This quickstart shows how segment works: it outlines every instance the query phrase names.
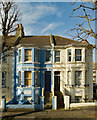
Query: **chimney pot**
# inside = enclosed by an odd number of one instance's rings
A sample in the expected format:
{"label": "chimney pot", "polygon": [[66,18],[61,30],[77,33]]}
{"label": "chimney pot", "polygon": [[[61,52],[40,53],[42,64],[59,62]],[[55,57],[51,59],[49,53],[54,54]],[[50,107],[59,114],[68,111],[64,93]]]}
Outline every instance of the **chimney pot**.
{"label": "chimney pot", "polygon": [[19,28],[19,24],[17,24],[17,28]]}

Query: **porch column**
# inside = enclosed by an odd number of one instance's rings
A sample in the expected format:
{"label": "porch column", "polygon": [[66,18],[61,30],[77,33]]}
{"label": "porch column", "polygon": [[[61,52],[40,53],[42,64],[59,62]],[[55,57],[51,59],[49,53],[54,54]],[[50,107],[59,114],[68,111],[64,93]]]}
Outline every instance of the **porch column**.
{"label": "porch column", "polygon": [[52,94],[54,97],[54,71],[52,71],[51,74],[51,88]]}
{"label": "porch column", "polygon": [[24,85],[24,71],[21,71],[21,85],[25,86]]}
{"label": "porch column", "polygon": [[[82,71],[82,86],[86,85],[85,84],[85,77],[86,79],[85,74],[85,67]],[[85,95],[85,86],[83,89],[83,93],[82,98],[84,100],[82,100],[84,103]]]}
{"label": "porch column", "polygon": [[57,96],[53,96],[52,99],[53,104],[52,102],[52,108],[53,110],[57,110]]}

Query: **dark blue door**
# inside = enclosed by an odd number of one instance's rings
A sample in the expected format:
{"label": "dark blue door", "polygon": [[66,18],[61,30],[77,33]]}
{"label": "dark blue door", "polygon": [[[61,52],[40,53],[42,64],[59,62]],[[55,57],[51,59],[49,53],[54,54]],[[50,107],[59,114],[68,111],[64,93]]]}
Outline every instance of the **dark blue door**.
{"label": "dark blue door", "polygon": [[50,71],[46,71],[45,74],[45,91],[51,91],[51,72]]}

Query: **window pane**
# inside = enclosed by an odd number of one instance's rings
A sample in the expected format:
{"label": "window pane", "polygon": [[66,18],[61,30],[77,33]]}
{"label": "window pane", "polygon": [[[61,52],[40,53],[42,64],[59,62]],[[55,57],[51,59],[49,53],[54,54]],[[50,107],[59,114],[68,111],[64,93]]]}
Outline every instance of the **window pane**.
{"label": "window pane", "polygon": [[26,49],[25,52],[25,61],[31,61],[32,59],[32,50],[30,49]]}
{"label": "window pane", "polygon": [[76,55],[81,55],[81,49],[76,49],[75,51]]}
{"label": "window pane", "polygon": [[55,60],[55,62],[60,62],[60,57],[56,57]]}
{"label": "window pane", "polygon": [[80,56],[76,56],[76,60],[75,58],[76,61],[81,61],[82,57]]}
{"label": "window pane", "polygon": [[69,56],[68,59],[68,61],[71,61],[71,56]]}
{"label": "window pane", "polygon": [[54,74],[56,76],[60,76],[60,71],[55,71]]}
{"label": "window pane", "polygon": [[71,49],[68,50],[68,55],[71,55]]}
{"label": "window pane", "polygon": [[55,56],[60,56],[60,51],[55,51]]}
{"label": "window pane", "polygon": [[46,62],[51,61],[51,51],[47,50],[46,53]]}
{"label": "window pane", "polygon": [[81,85],[82,73],[82,71],[75,71],[75,84],[77,85]]}
{"label": "window pane", "polygon": [[2,87],[6,87],[6,72],[2,72]]}
{"label": "window pane", "polygon": [[31,77],[32,79],[31,75],[31,71],[25,71],[25,85],[30,86],[28,85],[32,85],[32,80]]}
{"label": "window pane", "polygon": [[68,52],[68,61],[71,61],[71,49],[69,49]]}
{"label": "window pane", "polygon": [[75,52],[75,61],[81,61],[82,59],[82,50],[80,49],[76,49]]}

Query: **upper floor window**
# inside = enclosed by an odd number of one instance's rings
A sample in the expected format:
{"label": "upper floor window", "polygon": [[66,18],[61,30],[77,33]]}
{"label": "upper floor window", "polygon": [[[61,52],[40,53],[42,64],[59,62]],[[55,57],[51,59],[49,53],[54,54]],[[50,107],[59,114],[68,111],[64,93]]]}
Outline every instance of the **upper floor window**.
{"label": "upper floor window", "polygon": [[82,71],[75,71],[75,85],[76,85],[80,86],[81,84],[82,75]]}
{"label": "upper floor window", "polygon": [[21,60],[21,50],[19,50],[19,63]]}
{"label": "upper floor window", "polygon": [[32,61],[32,50],[30,49],[25,49],[25,61]]}
{"label": "upper floor window", "polygon": [[25,76],[24,80],[25,78],[24,85],[28,86],[32,85],[32,80],[31,75],[31,71],[25,71],[25,73],[24,78]]}
{"label": "upper floor window", "polygon": [[38,60],[38,51],[39,50],[35,49],[35,62],[39,61]]}
{"label": "upper floor window", "polygon": [[68,60],[70,63],[71,59],[71,49],[68,49]]}
{"label": "upper floor window", "polygon": [[47,62],[51,61],[51,51],[50,50],[46,50],[46,57],[45,61]]}
{"label": "upper floor window", "polygon": [[6,72],[2,72],[2,87],[6,87]]}
{"label": "upper floor window", "polygon": [[82,49],[75,49],[75,61],[81,61],[82,59]]}
{"label": "upper floor window", "polygon": [[60,51],[55,51],[55,62],[60,62]]}

